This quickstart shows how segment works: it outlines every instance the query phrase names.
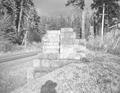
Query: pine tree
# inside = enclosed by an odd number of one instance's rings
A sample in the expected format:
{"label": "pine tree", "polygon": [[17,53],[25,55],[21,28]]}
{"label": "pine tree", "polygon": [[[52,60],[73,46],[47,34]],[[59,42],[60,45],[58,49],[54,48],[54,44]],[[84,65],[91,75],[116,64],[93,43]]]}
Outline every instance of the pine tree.
{"label": "pine tree", "polygon": [[77,8],[82,10],[82,38],[85,39],[85,13],[84,9],[85,5],[85,0],[68,0],[66,4],[66,6],[72,5],[73,6]]}
{"label": "pine tree", "polygon": [[66,6],[72,5],[72,6],[82,9],[84,9],[85,4],[84,0],[68,0],[66,4]]}
{"label": "pine tree", "polygon": [[118,2],[120,0],[93,0],[93,2],[91,6],[92,9],[96,9],[97,10],[96,14],[98,17],[98,22],[101,22],[101,16],[103,9],[103,3],[105,6],[105,18],[108,22],[109,25],[113,25],[114,23],[114,19],[119,19],[120,17],[119,18],[120,14],[120,6]]}
{"label": "pine tree", "polygon": [[[0,0],[0,31],[4,31],[4,36],[10,40],[14,43],[21,44],[25,35],[25,31],[28,31],[30,27],[29,26],[30,22],[28,22],[32,19],[30,18],[35,16],[33,16],[31,16],[31,10],[34,10],[35,11],[34,5],[32,0]],[[38,14],[36,13],[34,13],[34,15]],[[35,21],[37,20],[33,20],[31,21]]]}
{"label": "pine tree", "polygon": [[110,26],[116,23],[113,22],[116,21],[119,19],[120,11],[120,6],[118,2],[120,0],[93,0],[92,6],[91,4],[92,9],[96,9],[98,11],[96,13],[98,22],[96,23],[102,23],[101,26],[102,24],[101,31],[101,46],[103,44],[104,30],[105,25],[105,21],[107,21],[107,26]]}

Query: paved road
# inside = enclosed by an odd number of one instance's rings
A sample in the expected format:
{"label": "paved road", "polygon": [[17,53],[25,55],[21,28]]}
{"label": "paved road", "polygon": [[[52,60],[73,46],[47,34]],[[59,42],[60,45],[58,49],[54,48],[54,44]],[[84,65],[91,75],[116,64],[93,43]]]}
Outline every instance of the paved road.
{"label": "paved road", "polygon": [[29,57],[37,55],[39,52],[40,51],[32,51],[34,52],[24,53],[12,54],[13,55],[8,54],[10,55],[0,56],[0,63],[6,62],[14,60],[16,60]]}
{"label": "paved road", "polygon": [[[28,69],[32,66],[32,62],[34,58],[35,59],[39,56],[35,55],[34,56],[26,57],[18,59],[17,58],[19,57],[14,58],[14,60],[10,59],[9,62],[7,58],[7,61],[2,59],[4,61],[1,61],[0,65],[0,93],[8,93],[16,88],[17,88],[24,85],[26,82],[26,73]],[[10,85],[9,82],[12,82]],[[2,83],[1,82],[4,82],[4,84]],[[14,85],[15,83],[15,87]],[[4,87],[5,86],[7,87]]]}

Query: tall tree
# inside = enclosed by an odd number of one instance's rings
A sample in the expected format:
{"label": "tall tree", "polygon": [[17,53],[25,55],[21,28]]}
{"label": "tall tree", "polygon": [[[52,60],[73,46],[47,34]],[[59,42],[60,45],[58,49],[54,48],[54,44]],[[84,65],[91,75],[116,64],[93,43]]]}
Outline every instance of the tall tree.
{"label": "tall tree", "polygon": [[14,28],[16,17],[15,18],[16,9],[14,0],[1,0],[0,3],[0,30],[3,34],[1,35],[4,36],[6,38],[12,40],[10,39],[14,38],[15,33],[13,32],[15,31],[13,31],[15,27]]}
{"label": "tall tree", "polygon": [[120,17],[119,18],[120,14],[120,6],[118,2],[120,0],[93,0],[93,3],[91,5],[92,9],[96,9],[97,10],[96,13],[98,22],[96,23],[102,23],[101,26],[102,24],[101,31],[101,46],[103,44],[103,40],[104,32],[105,23],[107,20],[107,26],[109,26],[113,25],[115,21],[117,21]]}
{"label": "tall tree", "polygon": [[85,5],[84,0],[68,0],[66,4],[66,6],[72,5],[73,6],[81,9],[85,9],[84,8]]}
{"label": "tall tree", "polygon": [[84,8],[85,4],[85,0],[68,0],[66,4],[66,6],[72,5],[73,6],[82,10],[82,37],[84,40],[85,36],[85,13]]}
{"label": "tall tree", "polygon": [[93,0],[93,3],[91,5],[92,9],[96,9],[97,10],[96,14],[98,17],[99,22],[100,22],[102,18],[101,15],[103,12],[103,5],[105,8],[105,19],[109,21],[108,23],[109,25],[113,25],[114,23],[113,24],[114,20],[115,19],[119,19],[120,17],[119,18],[120,14],[120,6],[118,2],[120,1],[118,0]]}
{"label": "tall tree", "polygon": [[[27,23],[30,15],[29,11],[31,10],[31,7],[34,7],[33,1],[31,0],[16,0],[17,10],[18,8],[17,18],[16,22],[17,32],[17,37],[18,43],[19,41],[21,37],[20,38],[21,30],[25,29],[24,28],[24,25],[21,24],[25,24],[27,20]],[[23,32],[22,31],[22,33],[23,33]],[[20,42],[21,44],[21,41]]]}
{"label": "tall tree", "polygon": [[20,9],[19,16],[18,29],[17,28],[18,32],[17,30],[18,34],[20,31],[21,22],[23,11],[23,2],[25,1],[21,0],[20,3]]}
{"label": "tall tree", "polygon": [[[22,40],[24,36],[25,31],[28,30],[29,26],[26,25],[30,23],[28,22],[30,19],[31,12],[29,12],[33,9],[34,5],[32,0],[0,0],[0,24],[1,22],[0,26],[0,30],[5,32],[5,36],[7,36],[7,34],[12,32],[13,33],[14,33],[14,35],[12,34],[8,35],[10,36],[11,39],[12,37],[12,42],[19,44],[23,43],[22,42]],[[4,24],[4,27],[1,25]],[[34,19],[33,21],[35,21]]]}

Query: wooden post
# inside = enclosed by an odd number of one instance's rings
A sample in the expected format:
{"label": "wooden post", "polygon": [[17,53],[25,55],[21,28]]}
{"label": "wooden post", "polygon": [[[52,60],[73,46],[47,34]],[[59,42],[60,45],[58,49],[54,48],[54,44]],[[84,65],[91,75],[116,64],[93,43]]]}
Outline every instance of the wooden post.
{"label": "wooden post", "polygon": [[101,46],[103,44],[104,32],[104,22],[105,10],[105,4],[103,4],[103,10],[102,19],[102,23],[101,36]]}
{"label": "wooden post", "polygon": [[25,49],[27,46],[27,41],[28,31],[26,31],[24,38],[22,42],[22,45],[25,45]]}
{"label": "wooden post", "polygon": [[28,31],[26,31],[25,38],[25,48],[27,48],[28,38],[27,39],[28,35]]}

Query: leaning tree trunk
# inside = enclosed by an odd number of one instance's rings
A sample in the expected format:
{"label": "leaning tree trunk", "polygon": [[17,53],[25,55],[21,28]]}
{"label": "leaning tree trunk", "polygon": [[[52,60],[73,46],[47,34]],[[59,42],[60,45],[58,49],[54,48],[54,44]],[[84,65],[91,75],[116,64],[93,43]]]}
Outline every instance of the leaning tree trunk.
{"label": "leaning tree trunk", "polygon": [[23,11],[23,0],[21,0],[20,8],[19,19],[17,31],[17,39],[19,39],[19,35],[20,31],[21,22]]}

